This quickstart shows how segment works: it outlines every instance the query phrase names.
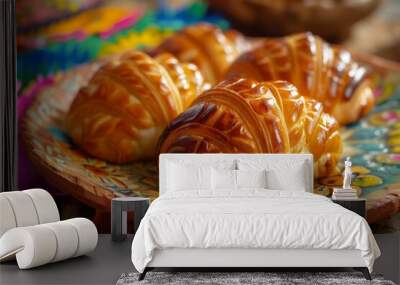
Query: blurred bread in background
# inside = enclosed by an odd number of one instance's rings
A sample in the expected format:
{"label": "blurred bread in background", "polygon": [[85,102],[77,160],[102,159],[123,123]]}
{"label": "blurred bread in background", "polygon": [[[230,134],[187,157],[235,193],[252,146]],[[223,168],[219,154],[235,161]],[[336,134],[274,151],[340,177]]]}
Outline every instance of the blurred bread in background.
{"label": "blurred bread in background", "polygon": [[321,36],[327,40],[333,42],[341,41],[347,37],[353,24],[371,14],[380,4],[382,0],[295,0],[238,0],[232,1],[232,6],[227,3],[230,1],[222,0],[208,0],[209,8],[221,13],[233,23],[234,27],[239,29],[247,34],[255,36],[279,36],[306,31],[310,31]]}

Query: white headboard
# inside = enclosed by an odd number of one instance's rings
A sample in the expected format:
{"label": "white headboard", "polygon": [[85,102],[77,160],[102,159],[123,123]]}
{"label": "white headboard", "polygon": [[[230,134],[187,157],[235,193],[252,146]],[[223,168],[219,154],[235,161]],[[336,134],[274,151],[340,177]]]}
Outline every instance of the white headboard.
{"label": "white headboard", "polygon": [[160,154],[159,161],[159,191],[160,195],[164,194],[166,190],[168,160],[177,160],[186,161],[189,163],[202,165],[206,164],[213,165],[222,161],[225,163],[230,161],[234,164],[236,160],[247,161],[262,160],[271,163],[285,161],[289,162],[298,161],[304,161],[306,166],[305,169],[307,180],[306,190],[311,193],[313,189],[313,158],[312,154],[248,154],[246,153],[240,154],[187,154],[167,153],[169,154]]}

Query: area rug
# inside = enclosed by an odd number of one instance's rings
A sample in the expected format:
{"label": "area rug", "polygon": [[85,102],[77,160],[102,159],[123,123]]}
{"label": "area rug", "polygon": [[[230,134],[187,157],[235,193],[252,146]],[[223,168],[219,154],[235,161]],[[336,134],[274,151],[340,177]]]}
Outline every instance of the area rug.
{"label": "area rug", "polygon": [[149,284],[156,284],[158,285],[169,284],[173,285],[194,284],[232,285],[237,284],[264,284],[273,285],[278,284],[291,285],[304,284],[345,285],[349,284],[355,285],[362,284],[385,285],[396,285],[392,281],[384,280],[382,276],[378,275],[372,275],[373,281],[366,280],[361,273],[357,272],[148,272],[144,280],[138,282],[138,273],[134,273],[122,274],[115,285],[131,285],[138,284],[142,285]]}

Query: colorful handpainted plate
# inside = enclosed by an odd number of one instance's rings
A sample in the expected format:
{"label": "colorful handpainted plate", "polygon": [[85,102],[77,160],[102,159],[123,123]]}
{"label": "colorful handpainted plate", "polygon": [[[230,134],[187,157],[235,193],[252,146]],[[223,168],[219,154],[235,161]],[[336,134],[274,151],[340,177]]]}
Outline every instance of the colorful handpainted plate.
{"label": "colorful handpainted plate", "polygon": [[[56,77],[53,83],[40,92],[24,117],[22,129],[22,135],[31,160],[45,178],[54,186],[97,208],[109,209],[111,198],[117,196],[143,196],[153,198],[158,197],[158,177],[156,162],[143,162],[126,165],[114,165],[89,156],[74,146],[64,130],[63,121],[65,114],[79,87],[86,83],[100,63],[93,63],[66,72]],[[400,210],[400,71],[388,67],[372,60],[373,67],[381,73],[374,78],[375,92],[379,102],[370,115],[354,125],[348,126],[342,130],[345,146],[344,156],[351,156],[353,162],[354,186],[368,202],[368,220],[373,223],[396,215]],[[333,188],[341,185],[343,178],[339,175],[316,180],[314,192],[329,196]]]}

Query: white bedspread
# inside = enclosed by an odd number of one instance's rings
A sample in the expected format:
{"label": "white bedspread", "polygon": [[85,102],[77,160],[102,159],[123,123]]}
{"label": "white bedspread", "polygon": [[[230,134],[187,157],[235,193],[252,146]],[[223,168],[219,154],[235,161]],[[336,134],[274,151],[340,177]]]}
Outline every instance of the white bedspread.
{"label": "white bedspread", "polygon": [[209,195],[203,192],[200,197],[197,191],[189,191],[167,194],[155,200],[141,222],[132,244],[132,261],[136,269],[141,273],[151,260],[155,249],[176,248],[243,248],[338,249],[356,249],[360,250],[367,267],[371,270],[375,259],[380,255],[380,251],[373,236],[369,226],[365,219],[319,195],[303,192],[249,189],[248,191],[239,191],[222,193],[217,197]]}

